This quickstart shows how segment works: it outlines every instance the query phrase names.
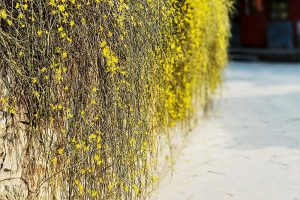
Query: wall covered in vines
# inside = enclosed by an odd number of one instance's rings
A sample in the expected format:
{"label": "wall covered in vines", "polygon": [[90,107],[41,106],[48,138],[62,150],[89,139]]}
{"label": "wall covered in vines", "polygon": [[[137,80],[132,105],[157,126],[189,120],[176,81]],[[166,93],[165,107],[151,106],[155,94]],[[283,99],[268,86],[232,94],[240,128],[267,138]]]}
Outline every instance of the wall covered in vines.
{"label": "wall covered in vines", "polygon": [[[229,0],[33,0],[0,0],[0,68],[1,74],[0,109],[6,119],[2,135],[18,138],[21,131],[24,135],[22,159],[18,161],[21,167],[20,178],[25,182],[28,192],[18,199],[146,199],[150,195],[157,180],[157,162],[159,138],[169,136],[172,129],[178,122],[184,127],[188,127],[197,110],[203,108],[208,98],[216,89],[221,82],[221,74],[227,59],[226,51],[229,32],[228,12],[230,8]],[[8,131],[8,126],[15,131]]]}

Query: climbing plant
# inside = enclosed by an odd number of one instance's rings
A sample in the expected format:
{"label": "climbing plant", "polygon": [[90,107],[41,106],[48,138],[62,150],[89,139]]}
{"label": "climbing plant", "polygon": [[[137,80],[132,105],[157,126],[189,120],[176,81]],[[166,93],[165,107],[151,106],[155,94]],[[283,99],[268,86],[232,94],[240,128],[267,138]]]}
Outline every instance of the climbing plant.
{"label": "climbing plant", "polygon": [[30,199],[38,199],[42,190],[44,199],[145,199],[151,194],[152,188],[157,179],[156,165],[158,141],[178,123],[188,127],[196,111],[205,105],[210,94],[214,92],[221,81],[222,70],[227,60],[226,51],[229,32],[228,15],[231,5],[229,0],[57,0],[0,0],[0,62],[1,78],[7,90],[1,92],[1,109],[13,116],[25,115],[27,146],[28,161],[24,167],[25,172],[33,176],[38,175],[38,184],[30,193]]}

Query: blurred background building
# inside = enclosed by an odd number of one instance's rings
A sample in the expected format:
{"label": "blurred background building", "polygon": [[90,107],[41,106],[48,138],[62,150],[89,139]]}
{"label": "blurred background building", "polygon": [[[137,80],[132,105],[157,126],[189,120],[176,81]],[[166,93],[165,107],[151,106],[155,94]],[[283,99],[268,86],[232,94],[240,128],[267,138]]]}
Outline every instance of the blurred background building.
{"label": "blurred background building", "polygon": [[232,35],[230,51],[231,58],[246,58],[244,59],[255,58],[282,59],[293,59],[300,60],[300,0],[236,0],[235,13],[232,20]]}

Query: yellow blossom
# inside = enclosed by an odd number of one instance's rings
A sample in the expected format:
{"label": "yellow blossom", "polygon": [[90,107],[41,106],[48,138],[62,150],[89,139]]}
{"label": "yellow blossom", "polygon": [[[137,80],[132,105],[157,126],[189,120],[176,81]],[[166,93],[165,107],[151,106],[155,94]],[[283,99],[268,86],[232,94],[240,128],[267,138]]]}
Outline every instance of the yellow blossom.
{"label": "yellow blossom", "polygon": [[79,191],[82,192],[84,188],[82,184],[79,184],[78,187]]}
{"label": "yellow blossom", "polygon": [[2,19],[6,19],[7,18],[7,14],[6,10],[2,9],[1,11],[0,9],[0,16]]}
{"label": "yellow blossom", "polygon": [[91,194],[92,197],[97,197],[98,195],[97,191],[92,191]]}
{"label": "yellow blossom", "polygon": [[55,0],[50,0],[49,5],[52,6],[56,6],[56,4]]}
{"label": "yellow blossom", "polygon": [[113,185],[109,184],[111,185],[108,185],[108,189],[110,192],[113,188]]}
{"label": "yellow blossom", "polygon": [[83,146],[79,143],[74,146],[78,149],[81,149],[82,147]]}
{"label": "yellow blossom", "polygon": [[16,111],[14,107],[10,106],[9,109],[9,113],[13,114],[14,116],[16,113]]}
{"label": "yellow blossom", "polygon": [[59,32],[62,32],[64,30],[62,26],[61,25],[58,29]]}
{"label": "yellow blossom", "polygon": [[28,8],[28,4],[25,4],[21,6],[24,8],[22,9],[27,10]]}
{"label": "yellow blossom", "polygon": [[63,52],[62,54],[62,58],[67,58],[68,54],[67,52]]}
{"label": "yellow blossom", "polygon": [[7,22],[7,23],[10,27],[13,23],[12,21],[8,19]]}
{"label": "yellow blossom", "polygon": [[62,12],[66,11],[65,10],[65,5],[59,5],[57,6],[59,11]]}
{"label": "yellow blossom", "polygon": [[89,138],[92,139],[96,139],[97,137],[97,135],[92,133],[93,134],[90,134]]}
{"label": "yellow blossom", "polygon": [[61,104],[58,104],[57,107],[57,109],[61,110],[63,107]]}
{"label": "yellow blossom", "polygon": [[37,83],[37,78],[33,78],[32,81],[32,83]]}
{"label": "yellow blossom", "polygon": [[57,158],[55,157],[52,159],[52,162],[55,166],[57,163]]}
{"label": "yellow blossom", "polygon": [[66,33],[62,32],[61,31],[60,36],[61,38],[65,38],[66,37]]}
{"label": "yellow blossom", "polygon": [[38,36],[41,36],[43,32],[42,30],[38,30],[37,33]]}
{"label": "yellow blossom", "polygon": [[48,68],[44,67],[40,70],[42,73],[46,71],[47,69]]}
{"label": "yellow blossom", "polygon": [[57,151],[59,155],[63,155],[62,154],[64,150],[63,148],[59,148]]}
{"label": "yellow blossom", "polygon": [[24,14],[23,13],[19,13],[18,17],[19,19],[23,19],[24,18]]}
{"label": "yellow blossom", "polygon": [[91,102],[92,105],[96,105],[97,104],[95,99],[92,99]]}
{"label": "yellow blossom", "polygon": [[85,146],[84,149],[85,151],[89,151],[90,149],[90,147],[89,146]]}
{"label": "yellow blossom", "polygon": [[72,21],[70,21],[70,25],[72,28],[75,24],[75,23],[72,19]]}
{"label": "yellow blossom", "polygon": [[93,87],[92,90],[93,93],[96,93],[97,92],[97,88],[95,87]]}

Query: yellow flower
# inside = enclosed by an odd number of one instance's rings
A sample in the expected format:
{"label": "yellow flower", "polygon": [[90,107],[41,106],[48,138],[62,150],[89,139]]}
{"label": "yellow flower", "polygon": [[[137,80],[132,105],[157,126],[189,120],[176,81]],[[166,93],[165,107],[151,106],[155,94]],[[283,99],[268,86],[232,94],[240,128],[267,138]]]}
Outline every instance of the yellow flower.
{"label": "yellow flower", "polygon": [[135,192],[137,194],[140,192],[138,186],[135,184],[133,184],[132,188]]}
{"label": "yellow flower", "polygon": [[63,148],[59,148],[57,151],[59,155],[63,155],[62,154],[64,150]]}
{"label": "yellow flower", "polygon": [[32,81],[32,83],[37,83],[37,78],[33,78]]}
{"label": "yellow flower", "polygon": [[62,32],[61,34],[60,32],[60,37],[63,38],[67,37],[66,36],[66,33]]}
{"label": "yellow flower", "polygon": [[95,155],[94,158],[97,162],[98,161],[100,160],[100,156],[99,155]]}
{"label": "yellow flower", "polygon": [[24,14],[23,13],[19,13],[18,17],[19,19],[23,19],[24,18]]}
{"label": "yellow flower", "polygon": [[58,31],[61,32],[63,31],[63,27],[62,26],[58,28]]}
{"label": "yellow flower", "polygon": [[48,68],[44,67],[40,70],[42,73],[46,71],[47,69]]}
{"label": "yellow flower", "polygon": [[109,57],[110,55],[110,51],[109,47],[105,46],[107,47],[104,47],[102,51],[102,55],[105,57]]}
{"label": "yellow flower", "polygon": [[7,22],[10,27],[13,23],[12,21],[8,19]]}
{"label": "yellow flower", "polygon": [[20,4],[18,2],[15,7],[17,10],[20,6]]}
{"label": "yellow flower", "polygon": [[73,41],[70,37],[67,37],[67,41],[70,43]]}
{"label": "yellow flower", "polygon": [[7,99],[5,97],[1,97],[1,100],[2,104],[6,104],[7,103]]}
{"label": "yellow flower", "polygon": [[91,100],[91,104],[94,105],[96,105],[96,100],[92,99],[94,100]]}
{"label": "yellow flower", "polygon": [[82,145],[79,143],[74,146],[78,149],[81,149]]}
{"label": "yellow flower", "polygon": [[67,58],[68,54],[67,52],[63,52],[62,54],[62,58]]}
{"label": "yellow flower", "polygon": [[40,30],[38,32],[37,30],[37,35],[40,36],[41,36],[43,32],[44,31]]}
{"label": "yellow flower", "polygon": [[59,5],[57,6],[59,11],[62,12],[66,11],[65,10],[65,5]]}
{"label": "yellow flower", "polygon": [[56,10],[52,10],[51,13],[53,15],[54,15],[58,12]]}
{"label": "yellow flower", "polygon": [[24,10],[27,10],[28,8],[28,4],[25,4],[22,6]]}
{"label": "yellow flower", "polygon": [[52,6],[56,6],[56,4],[55,0],[50,0],[49,5]]}
{"label": "yellow flower", "polygon": [[102,48],[106,46],[107,44],[107,42],[106,41],[102,41],[100,44],[100,48],[101,46]]}
{"label": "yellow flower", "polygon": [[79,184],[78,187],[80,192],[82,192],[84,188],[82,184]]}
{"label": "yellow flower", "polygon": [[72,19],[72,21],[70,21],[70,25],[72,28],[75,24],[75,23]]}
{"label": "yellow flower", "polygon": [[52,159],[52,162],[55,166],[57,163],[57,158],[55,157]]}
{"label": "yellow flower", "polygon": [[97,92],[97,88],[95,87],[93,87],[92,90],[93,93],[96,93]]}
{"label": "yellow flower", "polygon": [[108,185],[108,189],[110,192],[113,188],[113,185],[109,184],[111,185]]}
{"label": "yellow flower", "polygon": [[2,9],[1,11],[0,9],[0,16],[2,19],[6,19],[7,18],[7,14],[6,10]]}
{"label": "yellow flower", "polygon": [[10,106],[9,109],[9,113],[13,114],[14,116],[16,113],[16,111],[14,107]]}
{"label": "yellow flower", "polygon": [[92,191],[91,194],[92,197],[97,197],[98,195],[97,191]]}
{"label": "yellow flower", "polygon": [[90,149],[90,147],[89,146],[85,146],[84,149],[85,151],[89,151]]}
{"label": "yellow flower", "polygon": [[67,116],[68,119],[70,119],[74,117],[74,115],[70,113],[68,113]]}
{"label": "yellow flower", "polygon": [[92,139],[96,139],[97,137],[97,135],[95,134],[90,134],[89,138]]}
{"label": "yellow flower", "polygon": [[58,104],[57,107],[57,109],[61,110],[63,107],[61,104]]}

